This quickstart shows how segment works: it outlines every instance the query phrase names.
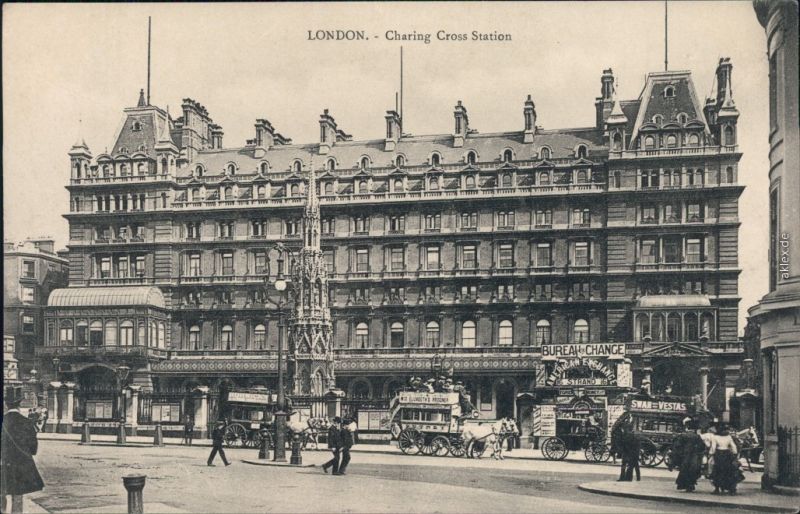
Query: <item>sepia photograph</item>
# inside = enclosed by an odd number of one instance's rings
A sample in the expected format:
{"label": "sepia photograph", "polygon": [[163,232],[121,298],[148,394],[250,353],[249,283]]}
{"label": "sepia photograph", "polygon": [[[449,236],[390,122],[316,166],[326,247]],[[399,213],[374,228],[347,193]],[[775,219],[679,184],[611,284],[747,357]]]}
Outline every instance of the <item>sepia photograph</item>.
{"label": "sepia photograph", "polygon": [[0,513],[650,513],[799,512],[800,500],[800,115],[798,111],[798,0],[645,1],[181,3],[6,3],[2,5],[3,409],[0,454]]}

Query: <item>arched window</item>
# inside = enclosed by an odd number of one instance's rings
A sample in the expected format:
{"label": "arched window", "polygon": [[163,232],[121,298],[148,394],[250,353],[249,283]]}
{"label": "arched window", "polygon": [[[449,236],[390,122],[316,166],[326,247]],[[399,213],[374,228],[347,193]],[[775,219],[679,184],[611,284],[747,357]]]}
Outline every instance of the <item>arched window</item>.
{"label": "arched window", "polygon": [[613,135],[612,140],[612,150],[615,151],[621,151],[622,149],[622,137],[618,132]]}
{"label": "arched window", "polygon": [[693,133],[689,135],[688,140],[688,146],[690,146],[694,147],[699,146],[700,142],[700,140],[698,135]]}
{"label": "arched window", "polygon": [[120,176],[122,176],[123,177],[128,175],[128,171],[127,164],[124,164],[124,163],[120,165]]}
{"label": "arched window", "polygon": [[675,95],[675,90],[674,86],[669,86],[665,87],[664,92],[664,97],[669,98],[674,97]]}
{"label": "arched window", "polygon": [[636,321],[638,325],[638,341],[643,341],[647,338],[652,338],[650,319],[649,315],[646,313],[642,313],[637,315]]}
{"label": "arched window", "polygon": [[436,167],[440,166],[441,158],[439,154],[437,153],[433,153],[430,157],[430,164],[432,167]]}
{"label": "arched window", "polygon": [[425,342],[427,347],[439,347],[440,341],[440,332],[439,323],[435,321],[431,321],[427,323],[426,328]]}
{"label": "arched window", "polygon": [[105,322],[104,338],[104,342],[106,346],[117,346],[117,324],[115,320],[110,320]]}
{"label": "arched window", "polygon": [[257,188],[257,198],[260,199],[265,199],[266,197],[266,186],[260,184]]}
{"label": "arched window", "polygon": [[538,345],[549,344],[551,341],[551,326],[549,321],[544,319],[538,321],[536,325],[536,344]]}
{"label": "arched window", "polygon": [[677,139],[675,135],[669,134],[666,139],[666,144],[667,148],[673,148],[677,146]]}
{"label": "arched window", "polygon": [[109,177],[110,173],[110,169],[109,165],[103,165],[102,170],[102,176],[105,177]]}
{"label": "arched window", "polygon": [[96,320],[91,322],[89,329],[89,341],[91,346],[103,346],[103,326],[102,321]]}
{"label": "arched window", "polygon": [[260,165],[260,172],[263,174],[267,174],[269,170],[269,164],[266,162],[262,162]]}
{"label": "arched window", "polygon": [[685,336],[686,336],[685,340],[689,342],[694,342],[698,341],[699,337],[698,326],[699,328],[697,315],[693,313],[685,313],[684,318]]}
{"label": "arched window", "polygon": [[358,193],[360,194],[364,194],[368,193],[368,184],[366,180],[363,180],[358,182]]}
{"label": "arched window", "polygon": [[472,175],[467,175],[465,179],[465,187],[468,189],[474,189],[476,186],[475,177]]}
{"label": "arched window", "polygon": [[352,392],[352,399],[370,399],[370,391],[369,384],[362,380],[360,380],[353,383]]}
{"label": "arched window", "polygon": [[362,322],[357,324],[356,329],[356,348],[367,348],[369,343],[369,329],[367,323]]}
{"label": "arched window", "polygon": [[[198,177],[202,177],[203,175],[203,167],[199,165],[195,168],[195,172]],[[162,167],[163,165],[165,163],[162,163]]]}
{"label": "arched window", "polygon": [[668,342],[675,342],[680,341],[681,337],[681,319],[679,314],[675,313],[668,314],[667,323],[667,334]]}
{"label": "arched window", "polygon": [[400,348],[404,347],[404,328],[402,322],[393,322],[390,327],[390,346],[393,348]]}
{"label": "arched window", "polygon": [[578,170],[576,178],[576,180],[578,184],[582,184],[587,182],[587,174],[586,170]]}
{"label": "arched window", "polygon": [[198,201],[201,199],[200,194],[201,192],[199,188],[193,188],[191,191],[191,200],[194,201]]}
{"label": "arched window", "polygon": [[166,330],[164,322],[158,322],[158,348],[163,349],[166,347]]}
{"label": "arched window", "polygon": [[726,183],[731,184],[735,183],[734,182],[734,171],[732,167],[727,167],[725,173],[725,179]]}
{"label": "arched window", "polygon": [[136,121],[132,124],[132,130],[135,131],[139,131],[141,130],[141,126],[140,122]]}
{"label": "arched window", "polygon": [[266,329],[263,324],[259,324],[254,327],[254,348],[259,350],[264,349],[266,342]]}
{"label": "arched window", "polygon": [[405,159],[402,155],[398,155],[395,160],[396,167],[400,168],[404,166],[405,164]]}
{"label": "arched window", "polygon": [[231,350],[233,345],[233,330],[232,326],[228,325],[223,325],[221,332],[221,346],[223,350]]}
{"label": "arched window", "polygon": [[540,157],[542,160],[546,160],[551,158],[551,151],[549,147],[543,147],[540,151]]}
{"label": "arched window", "polygon": [[506,173],[502,175],[501,181],[502,187],[507,188],[512,187],[512,176],[510,173]]}
{"label": "arched window", "polygon": [[682,125],[684,125],[687,123],[688,119],[688,118],[687,114],[683,113],[679,113],[677,117],[678,122]]}
{"label": "arched window", "polygon": [[550,185],[550,174],[547,172],[540,172],[539,177],[539,185],[546,186]]}
{"label": "arched window", "polygon": [[660,125],[663,123],[663,116],[659,114],[657,114],[653,116],[651,120],[653,124]]}
{"label": "arched window", "polygon": [[513,151],[510,149],[506,149],[503,153],[503,161],[507,163],[508,163],[512,162],[513,158]]}
{"label": "arched window", "polygon": [[402,179],[395,179],[393,184],[395,193],[396,192],[402,192],[404,188],[403,181]]}
{"label": "arched window", "polygon": [[65,320],[60,323],[59,342],[60,346],[69,346],[73,345],[73,325],[71,321]]}
{"label": "arched window", "polygon": [[587,156],[587,147],[584,145],[579,145],[576,151],[576,157],[580,159],[582,158],[586,158]]}
{"label": "arched window", "polygon": [[133,346],[133,323],[129,320],[124,320],[120,325],[120,331],[119,336],[120,342],[120,346]]}
{"label": "arched window", "polygon": [[735,145],[735,135],[733,127],[729,125],[727,125],[724,130],[724,142],[723,144],[727,146],[731,146]]}
{"label": "arched window", "polygon": [[329,158],[326,164],[326,167],[328,171],[335,171],[336,167],[336,163],[334,159],[331,158],[330,160]]}
{"label": "arched window", "polygon": [[646,136],[644,142],[645,151],[646,150],[651,150],[655,148],[655,138],[652,136]]}
{"label": "arched window", "polygon": [[162,193],[161,196],[161,206],[162,208],[166,208],[167,206],[167,195],[166,193]]}
{"label": "arched window", "polygon": [[589,326],[586,320],[582,319],[575,320],[573,331],[573,343],[585,343],[589,341]]}
{"label": "arched window", "polygon": [[75,178],[80,179],[81,177],[81,163],[77,162],[75,164]]}
{"label": "arched window", "polygon": [[235,165],[231,163],[227,166],[227,170],[230,175],[234,175],[236,170]]}
{"label": "arched window", "polygon": [[290,188],[290,193],[292,197],[298,196],[299,194],[299,185],[297,184],[292,184]]}
{"label": "arched window", "polygon": [[429,180],[428,185],[429,183],[429,187],[428,189],[432,191],[440,189],[439,188],[438,178],[432,176]]}
{"label": "arched window", "polygon": [[324,185],[324,193],[326,196],[330,196],[334,194],[334,186],[333,182],[326,182]]}
{"label": "arched window", "polygon": [[475,322],[471,320],[467,320],[462,323],[462,331],[461,335],[462,343],[462,347],[470,348],[475,347],[476,343],[476,326]]}
{"label": "arched window", "polygon": [[365,157],[367,156],[361,158],[360,163],[360,168],[363,169],[368,169],[370,166],[370,161],[369,157]]}
{"label": "arched window", "polygon": [[300,173],[302,170],[302,162],[298,160],[296,160],[293,164],[293,171],[297,173]]}
{"label": "arched window", "polygon": [[200,341],[201,331],[199,326],[195,325],[189,329],[189,350],[200,350]]}
{"label": "arched window", "polygon": [[137,173],[140,177],[141,176],[145,175],[145,171],[146,171],[144,163],[139,163],[137,166]]}
{"label": "arched window", "polygon": [[498,338],[498,344],[502,346],[507,346],[512,345],[513,341],[513,328],[511,320],[502,320],[499,325]]}
{"label": "arched window", "polygon": [[472,151],[468,152],[466,160],[467,164],[472,165],[476,164],[477,160],[477,156],[476,152]]}
{"label": "arched window", "polygon": [[231,186],[227,186],[224,190],[224,199],[227,200],[232,200],[233,198],[233,189]]}

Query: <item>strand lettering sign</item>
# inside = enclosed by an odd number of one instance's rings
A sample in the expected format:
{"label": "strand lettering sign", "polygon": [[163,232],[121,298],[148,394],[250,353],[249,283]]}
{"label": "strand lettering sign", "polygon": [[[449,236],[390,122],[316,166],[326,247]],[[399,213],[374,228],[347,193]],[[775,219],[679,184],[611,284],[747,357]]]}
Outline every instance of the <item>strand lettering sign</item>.
{"label": "strand lettering sign", "polygon": [[598,357],[624,357],[625,353],[625,343],[598,343],[596,344],[568,344],[542,345],[542,358],[575,358]]}

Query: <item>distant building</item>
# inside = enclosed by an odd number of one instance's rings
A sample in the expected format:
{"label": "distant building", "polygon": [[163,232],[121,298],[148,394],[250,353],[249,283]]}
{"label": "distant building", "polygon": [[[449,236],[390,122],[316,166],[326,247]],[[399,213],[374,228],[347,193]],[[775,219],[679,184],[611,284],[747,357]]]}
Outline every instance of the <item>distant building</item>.
{"label": "distant building", "polygon": [[13,357],[17,359],[19,380],[29,378],[31,370],[35,369],[35,347],[44,345],[44,309],[51,291],[63,287],[67,284],[67,271],[68,261],[57,254],[54,249],[54,241],[47,238],[29,239],[17,245],[11,242],[4,242],[4,326],[3,334],[12,338],[15,349]]}
{"label": "distant building", "polygon": [[786,478],[778,475],[778,432],[783,429],[800,427],[800,387],[797,382],[800,375],[800,132],[798,128],[798,6],[797,0],[755,0],[754,5],[759,22],[766,29],[769,70],[769,123],[770,160],[769,179],[769,293],[755,306],[750,309],[750,316],[760,327],[760,341],[762,350],[765,448],[765,484]]}
{"label": "distant building", "polygon": [[143,99],[126,111],[111,151],[94,156],[82,140],[70,149],[69,288],[53,292],[47,314],[45,347],[38,349],[44,363],[59,356],[67,403],[75,401],[78,418],[101,423],[121,416],[115,371],[122,363],[131,368],[125,411],[130,423],[177,425],[185,413],[201,428],[221,414],[226,389],[276,385],[276,348],[280,329],[279,294],[266,284],[278,274],[278,242],[297,253],[302,245],[301,224],[310,167],[317,171],[322,249],[328,278],[330,308],[337,386],[346,392],[350,408],[383,404],[413,376],[427,377],[434,370],[452,369],[484,417],[516,416],[528,437],[544,410],[557,416],[620,415],[623,393],[643,387],[655,393],[695,396],[727,420],[744,348],[738,340],[738,199],[744,188],[738,182],[737,110],[733,99],[731,62],[721,58],[716,71],[716,94],[704,101],[697,94],[689,71],[650,72],[638,99],[617,100],[612,70],[603,71],[591,127],[542,130],[531,97],[521,103],[519,124],[507,132],[479,133],[461,101],[454,108],[452,134],[406,135],[398,112],[387,111],[385,138],[354,141],[326,109],[319,118],[320,141],[295,145],[264,119],[256,119],[254,137],[243,146],[223,147],[221,130],[201,104],[186,98],[178,120]]}

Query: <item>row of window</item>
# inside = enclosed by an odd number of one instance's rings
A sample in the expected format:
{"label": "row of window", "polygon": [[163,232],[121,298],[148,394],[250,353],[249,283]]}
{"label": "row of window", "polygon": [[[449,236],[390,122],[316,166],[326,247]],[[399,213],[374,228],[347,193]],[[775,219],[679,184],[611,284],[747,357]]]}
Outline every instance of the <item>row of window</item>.
{"label": "row of window", "polygon": [[[692,132],[687,135],[683,140],[678,133],[670,133],[658,135],[642,135],[639,139],[639,148],[646,150],[667,149],[671,149],[678,148],[682,146],[693,147],[699,147],[702,142],[701,134]],[[735,128],[731,125],[726,125],[722,132],[722,145],[727,146],[734,146],[736,142]],[[617,151],[621,148],[621,137],[617,132],[612,139],[612,148]]]}
{"label": "row of window", "polygon": [[695,342],[701,339],[713,339],[715,331],[715,315],[710,312],[641,312],[634,315],[634,332],[636,336],[636,341],[652,340],[658,342]]}
{"label": "row of window", "polygon": [[670,263],[698,263],[706,261],[706,242],[704,236],[691,236],[673,235],[675,236],[645,237],[639,240],[637,262],[641,264]]}
{"label": "row of window", "polygon": [[162,321],[139,322],[137,327],[133,320],[123,320],[119,322],[115,320],[108,320],[104,322],[100,320],[63,320],[58,323],[58,332],[56,336],[56,324],[53,320],[47,323],[47,337],[46,344],[50,346],[146,346],[156,348],[166,348],[166,324]]}
{"label": "row of window", "polygon": [[663,204],[649,203],[641,204],[639,208],[639,215],[640,222],[645,224],[666,223],[678,223],[683,221],[690,222],[702,222],[707,217],[716,219],[717,209],[711,205],[704,205],[704,203],[699,201],[692,201],[690,202],[672,202]]}
{"label": "row of window", "polygon": [[[94,211],[99,212],[126,211],[141,211],[146,210],[148,196],[144,193],[140,194],[117,194],[97,195],[94,199]],[[167,194],[164,191],[160,196],[150,197],[152,201],[150,203],[151,207],[156,208],[159,206],[163,209],[167,208],[168,202]],[[85,210],[83,200],[79,195],[72,198],[72,207],[74,211],[79,212]]]}

